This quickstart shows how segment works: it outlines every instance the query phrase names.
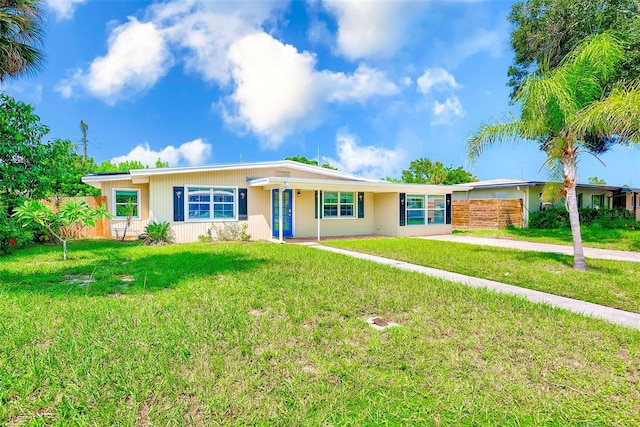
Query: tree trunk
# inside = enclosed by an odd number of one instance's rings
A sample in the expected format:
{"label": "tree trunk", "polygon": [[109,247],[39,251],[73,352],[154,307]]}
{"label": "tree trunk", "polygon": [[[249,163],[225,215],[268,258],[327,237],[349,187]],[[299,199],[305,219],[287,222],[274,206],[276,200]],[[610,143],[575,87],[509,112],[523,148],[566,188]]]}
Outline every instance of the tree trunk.
{"label": "tree trunk", "polygon": [[63,248],[63,260],[67,261],[67,243],[66,239],[64,240],[62,240]]}
{"label": "tree trunk", "polygon": [[577,151],[573,146],[571,139],[567,140],[567,146],[563,152],[563,169],[565,196],[573,241],[574,261],[573,269],[586,271],[587,267],[584,255],[581,234],[576,192],[577,176]]}

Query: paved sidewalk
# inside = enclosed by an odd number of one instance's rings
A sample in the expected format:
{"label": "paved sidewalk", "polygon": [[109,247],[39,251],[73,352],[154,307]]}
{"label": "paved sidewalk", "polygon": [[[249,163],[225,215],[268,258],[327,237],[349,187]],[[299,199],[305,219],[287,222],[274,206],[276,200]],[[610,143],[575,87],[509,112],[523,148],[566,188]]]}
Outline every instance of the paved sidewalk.
{"label": "paved sidewalk", "polygon": [[[573,256],[573,247],[555,244],[537,243],[525,241],[481,237],[461,235],[439,235],[437,236],[424,236],[419,238],[431,240],[435,240],[455,242],[499,247],[541,252],[545,252],[563,254]],[[634,262],[640,262],[640,252],[629,252],[625,251],[590,248],[584,247],[584,253],[586,258],[592,258],[623,261]]]}
{"label": "paved sidewalk", "polygon": [[528,289],[493,281],[421,266],[377,256],[325,246],[314,242],[306,242],[301,244],[313,247],[322,250],[338,253],[409,271],[417,272],[427,275],[475,287],[491,289],[500,292],[521,296],[532,302],[545,303],[551,306],[565,309],[576,313],[601,319],[624,326],[640,330],[640,314],[628,312],[591,303]]}

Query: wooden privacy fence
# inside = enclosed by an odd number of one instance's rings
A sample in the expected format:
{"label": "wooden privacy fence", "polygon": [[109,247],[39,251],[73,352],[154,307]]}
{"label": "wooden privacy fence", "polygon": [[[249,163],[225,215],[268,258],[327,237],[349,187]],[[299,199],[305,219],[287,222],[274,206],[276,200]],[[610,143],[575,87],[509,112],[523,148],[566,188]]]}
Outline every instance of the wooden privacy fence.
{"label": "wooden privacy fence", "polygon": [[[49,199],[41,201],[45,204],[50,206],[54,209],[62,203],[69,200],[78,201],[84,201],[91,207],[100,207],[103,203],[107,204],[107,196],[90,196],[88,197],[67,197],[56,199]],[[105,219],[97,220],[95,227],[86,226],[78,237],[85,238],[104,238],[109,237],[109,219]]]}
{"label": "wooden privacy fence", "polygon": [[473,199],[469,200],[452,200],[452,225],[454,228],[467,229],[499,229],[510,225],[518,227],[523,227],[523,204],[521,199]]}

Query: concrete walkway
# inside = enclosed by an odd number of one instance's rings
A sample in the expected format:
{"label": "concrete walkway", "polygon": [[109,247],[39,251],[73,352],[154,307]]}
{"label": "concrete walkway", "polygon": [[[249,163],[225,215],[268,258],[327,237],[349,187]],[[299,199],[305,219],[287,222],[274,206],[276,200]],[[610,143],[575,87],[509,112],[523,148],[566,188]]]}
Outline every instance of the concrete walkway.
{"label": "concrete walkway", "polygon": [[427,275],[463,284],[474,287],[491,289],[499,292],[521,296],[532,302],[543,303],[584,315],[602,319],[620,325],[640,330],[640,314],[628,312],[591,303],[519,287],[489,280],[472,277],[446,271],[421,266],[377,256],[325,246],[314,242],[299,243],[323,250],[342,254],[413,272],[417,272]]}
{"label": "concrete walkway", "polygon": [[[446,241],[499,247],[531,251],[555,253],[573,256],[573,247],[555,244],[537,243],[525,241],[481,237],[462,235],[439,235],[437,236],[427,236],[419,237],[424,239]],[[593,258],[622,261],[635,262],[640,262],[640,252],[631,252],[584,247],[584,253],[586,258]]]}

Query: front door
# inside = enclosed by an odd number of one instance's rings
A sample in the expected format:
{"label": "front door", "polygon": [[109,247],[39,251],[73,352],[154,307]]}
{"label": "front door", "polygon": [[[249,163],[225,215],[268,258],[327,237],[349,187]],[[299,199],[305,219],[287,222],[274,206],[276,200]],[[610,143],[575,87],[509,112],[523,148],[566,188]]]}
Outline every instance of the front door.
{"label": "front door", "polygon": [[[282,198],[283,208],[282,212],[283,230],[283,237],[293,237],[292,222],[292,189],[283,190]],[[272,223],[273,237],[279,237],[280,224],[279,221],[279,190],[275,188],[272,192]]]}

